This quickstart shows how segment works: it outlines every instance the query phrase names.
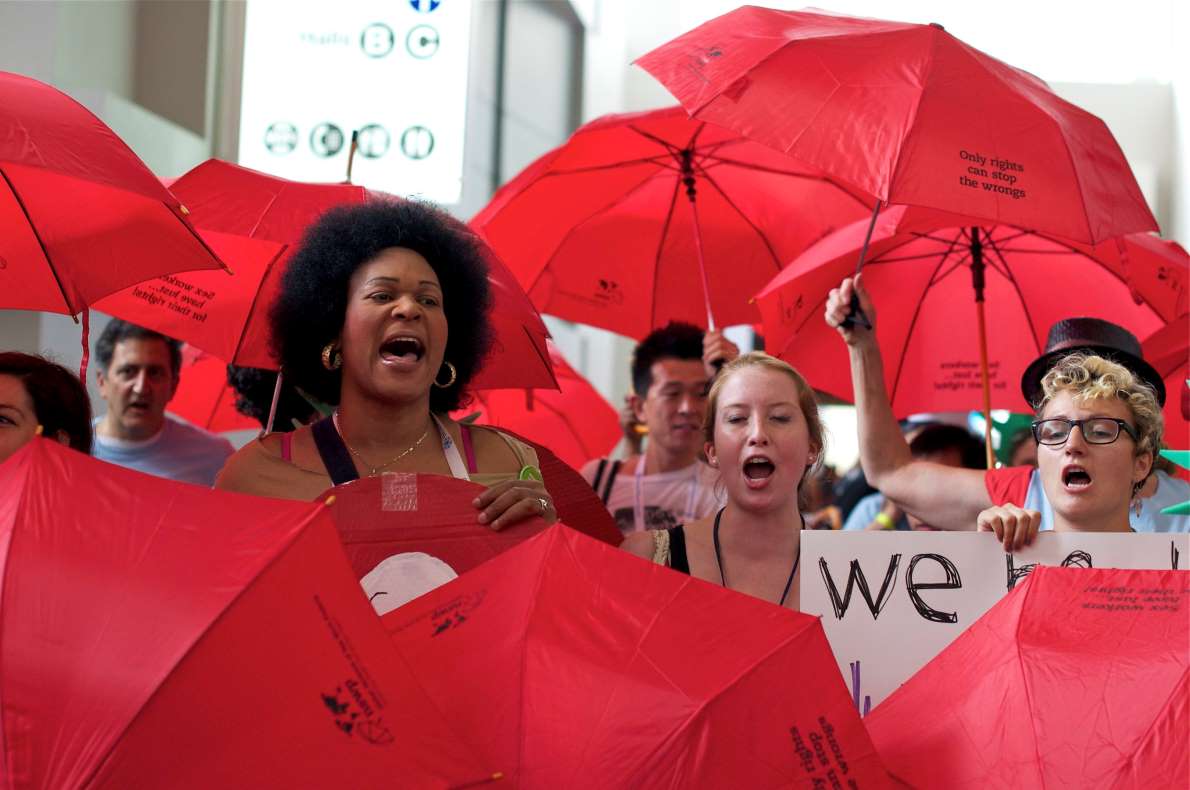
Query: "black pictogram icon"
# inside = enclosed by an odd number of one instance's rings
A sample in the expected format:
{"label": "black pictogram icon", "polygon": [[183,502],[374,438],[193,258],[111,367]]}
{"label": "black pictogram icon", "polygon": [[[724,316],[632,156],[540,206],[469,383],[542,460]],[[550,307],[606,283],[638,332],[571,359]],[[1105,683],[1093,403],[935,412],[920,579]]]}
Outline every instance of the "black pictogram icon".
{"label": "black pictogram icon", "polygon": [[381,58],[391,53],[395,45],[395,35],[393,29],[386,24],[378,22],[369,25],[362,31],[360,39],[360,46],[365,55],[371,58]]}
{"label": "black pictogram icon", "polygon": [[434,149],[435,141],[433,134],[427,127],[416,125],[408,128],[401,134],[400,145],[402,151],[408,158],[418,160],[428,157]]}
{"label": "black pictogram icon", "polygon": [[438,51],[440,44],[439,32],[431,26],[422,24],[414,27],[408,32],[405,41],[406,48],[410,55],[418,59],[427,59],[431,57]]}
{"label": "black pictogram icon", "polygon": [[389,133],[384,127],[377,124],[369,124],[359,129],[357,139],[358,153],[366,158],[373,159],[379,158],[386,154],[391,144],[391,137]]}
{"label": "black pictogram icon", "polygon": [[298,130],[296,126],[287,122],[274,122],[267,128],[264,138],[265,147],[272,153],[278,155],[284,155],[293,151],[298,143]]}
{"label": "black pictogram icon", "polygon": [[313,152],[320,157],[329,158],[338,153],[343,147],[345,139],[342,130],[333,123],[321,123],[313,129],[310,136],[310,145]]}

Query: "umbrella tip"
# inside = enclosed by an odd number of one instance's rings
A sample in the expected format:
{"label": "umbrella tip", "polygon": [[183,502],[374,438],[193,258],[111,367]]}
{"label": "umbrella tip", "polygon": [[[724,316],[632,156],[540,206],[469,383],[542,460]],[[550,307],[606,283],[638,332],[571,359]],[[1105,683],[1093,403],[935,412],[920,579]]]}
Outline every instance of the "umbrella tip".
{"label": "umbrella tip", "polygon": [[189,209],[183,204],[179,203],[179,209],[182,214],[188,216],[190,213]]}
{"label": "umbrella tip", "polygon": [[928,25],[945,32],[945,27],[941,24],[936,22],[932,22]]}
{"label": "umbrella tip", "polygon": [[329,506],[333,505],[336,499],[336,495],[331,495],[325,500],[324,504],[329,507]]}
{"label": "umbrella tip", "polygon": [[504,776],[503,772],[496,771],[491,776],[492,781],[496,781],[503,780]]}

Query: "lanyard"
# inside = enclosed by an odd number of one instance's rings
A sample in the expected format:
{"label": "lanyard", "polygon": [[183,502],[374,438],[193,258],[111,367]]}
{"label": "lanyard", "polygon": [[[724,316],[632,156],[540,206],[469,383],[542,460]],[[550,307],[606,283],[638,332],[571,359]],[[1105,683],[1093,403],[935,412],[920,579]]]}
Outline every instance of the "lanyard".
{"label": "lanyard", "polygon": [[[639,459],[634,472],[634,501],[633,505],[634,521],[634,532],[646,531],[643,497],[642,489],[645,465],[645,457],[642,453]],[[694,508],[699,487],[698,468],[693,468],[688,490],[685,510],[680,519],[682,523],[687,523],[695,517]]]}
{"label": "lanyard", "polygon": [[447,431],[441,420],[435,415],[430,413],[438,429],[445,457],[453,477],[457,479],[470,480],[469,474],[456,444]]}

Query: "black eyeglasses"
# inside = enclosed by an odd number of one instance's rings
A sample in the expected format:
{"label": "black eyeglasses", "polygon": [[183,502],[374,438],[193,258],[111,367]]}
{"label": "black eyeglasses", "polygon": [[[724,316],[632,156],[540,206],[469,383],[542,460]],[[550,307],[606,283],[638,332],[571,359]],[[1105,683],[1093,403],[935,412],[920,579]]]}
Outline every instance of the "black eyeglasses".
{"label": "black eyeglasses", "polygon": [[1138,440],[1135,430],[1123,420],[1105,417],[1096,417],[1082,420],[1071,420],[1063,418],[1053,418],[1033,422],[1031,427],[1034,438],[1040,444],[1053,446],[1065,444],[1075,426],[1079,427],[1084,440],[1091,444],[1110,444],[1117,440],[1121,430],[1128,434],[1134,442]]}

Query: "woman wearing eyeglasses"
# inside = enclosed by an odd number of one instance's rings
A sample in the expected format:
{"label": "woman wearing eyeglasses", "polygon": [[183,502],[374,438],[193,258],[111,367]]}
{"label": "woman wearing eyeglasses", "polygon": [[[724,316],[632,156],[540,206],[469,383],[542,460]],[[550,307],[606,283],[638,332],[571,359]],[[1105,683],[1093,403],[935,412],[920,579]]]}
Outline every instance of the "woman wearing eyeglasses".
{"label": "woman wearing eyeglasses", "polygon": [[[1075,353],[1062,358],[1041,378],[1037,420],[1033,424],[1041,486],[1053,510],[1054,531],[1103,532],[1130,532],[1129,508],[1138,502],[1139,494],[1150,474],[1163,429],[1163,419],[1156,390],[1124,366],[1095,355]],[[1008,504],[987,508],[978,515],[978,529],[995,532],[1007,549],[1029,544],[1042,523],[1040,512]]]}

